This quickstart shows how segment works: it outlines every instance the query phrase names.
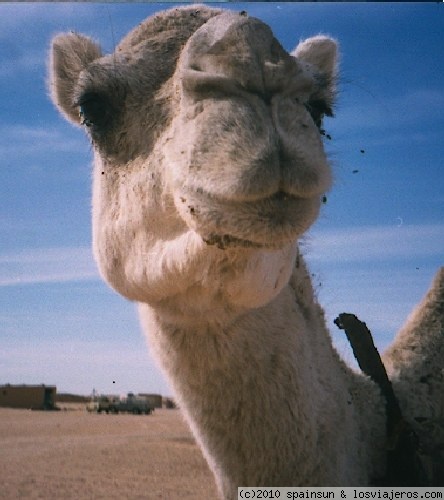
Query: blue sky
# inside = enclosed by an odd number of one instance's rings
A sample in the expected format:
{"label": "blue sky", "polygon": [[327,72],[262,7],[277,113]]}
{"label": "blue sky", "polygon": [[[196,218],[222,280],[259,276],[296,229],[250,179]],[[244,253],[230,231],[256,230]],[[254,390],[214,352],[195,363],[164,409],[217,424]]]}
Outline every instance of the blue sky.
{"label": "blue sky", "polygon": [[[319,33],[331,34],[341,43],[341,73],[336,118],[327,120],[324,126],[333,139],[325,144],[335,172],[335,184],[316,224],[301,242],[314,277],[315,286],[338,350],[351,362],[353,358],[342,335],[331,322],[339,312],[353,312],[368,324],[380,349],[386,346],[427,289],[436,270],[444,263],[444,140],[444,69],[442,51],[444,12],[442,3],[349,4],[313,3],[266,3],[258,4],[228,4],[228,9],[245,10],[269,24],[287,51],[293,49],[298,40]],[[56,383],[58,390],[87,394],[94,388],[102,392],[172,392],[150,355],[140,330],[135,306],[111,291],[99,278],[90,251],[90,190],[91,150],[84,133],[65,122],[51,105],[46,92],[46,58],[52,34],[73,29],[95,37],[107,53],[133,27],[153,12],[173,4],[139,4],[31,3],[27,4],[0,4],[0,295],[0,383]]]}

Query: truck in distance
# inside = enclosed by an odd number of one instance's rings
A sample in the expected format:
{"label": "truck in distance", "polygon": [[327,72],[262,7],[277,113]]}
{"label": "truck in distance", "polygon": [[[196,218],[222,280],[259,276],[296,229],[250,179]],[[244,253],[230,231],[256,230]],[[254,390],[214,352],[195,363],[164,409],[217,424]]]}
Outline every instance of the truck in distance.
{"label": "truck in distance", "polygon": [[106,395],[95,396],[87,405],[87,410],[90,412],[103,413],[101,412],[117,414],[125,412],[135,414],[151,414],[154,408],[146,398],[134,395],[133,393],[128,393],[127,397],[121,398],[114,396],[104,396]]}

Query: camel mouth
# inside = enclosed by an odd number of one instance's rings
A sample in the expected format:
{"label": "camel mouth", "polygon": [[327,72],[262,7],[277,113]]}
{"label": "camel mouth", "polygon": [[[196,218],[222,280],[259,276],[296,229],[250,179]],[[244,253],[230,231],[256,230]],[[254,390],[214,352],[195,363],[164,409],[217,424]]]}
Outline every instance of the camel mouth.
{"label": "camel mouth", "polygon": [[276,249],[280,248],[294,241],[309,228],[318,215],[321,202],[320,196],[304,198],[280,191],[261,199],[253,201],[233,201],[213,197],[202,192],[183,192],[175,198],[177,207],[183,219],[190,228],[199,234],[208,245],[214,245],[220,249],[233,248],[255,249],[262,248]]}
{"label": "camel mouth", "polygon": [[213,245],[220,249],[224,250],[228,248],[264,248],[264,245],[247,240],[240,239],[228,234],[219,235],[217,234],[211,234],[207,237],[202,237],[203,241],[208,245]]}
{"label": "camel mouth", "polygon": [[[273,239],[268,240],[255,241],[238,237],[231,234],[211,234],[203,238],[204,242],[209,245],[214,245],[218,248],[224,250],[228,248],[261,249],[271,249],[282,246],[284,244],[288,243],[288,240],[282,241],[274,235]],[[270,207],[280,212],[282,217],[282,211],[285,211],[286,207],[285,205],[292,202],[299,203],[302,198],[290,194],[283,191],[279,191],[272,195],[257,201],[255,203],[263,206],[259,209],[261,218],[263,215],[263,210],[270,211]],[[279,233],[279,226],[282,225],[282,218],[280,222],[277,221],[274,229]],[[275,217],[277,217],[275,212]]]}

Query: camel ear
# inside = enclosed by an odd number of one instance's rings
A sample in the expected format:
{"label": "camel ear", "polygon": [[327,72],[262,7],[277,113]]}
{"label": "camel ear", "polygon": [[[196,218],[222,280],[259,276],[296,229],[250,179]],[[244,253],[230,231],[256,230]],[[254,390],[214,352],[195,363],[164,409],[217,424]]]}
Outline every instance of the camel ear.
{"label": "camel ear", "polygon": [[74,33],[57,35],[52,41],[50,56],[49,79],[50,94],[53,101],[65,118],[79,125],[80,121],[77,108],[74,104],[74,92],[80,73],[92,62],[102,55],[100,46],[87,37]]}
{"label": "camel ear", "polygon": [[331,106],[336,92],[336,82],[338,62],[338,46],[336,41],[331,38],[324,36],[317,36],[301,41],[291,54],[300,61],[307,63],[308,69],[312,72],[319,83],[319,88],[316,96],[322,98]]}

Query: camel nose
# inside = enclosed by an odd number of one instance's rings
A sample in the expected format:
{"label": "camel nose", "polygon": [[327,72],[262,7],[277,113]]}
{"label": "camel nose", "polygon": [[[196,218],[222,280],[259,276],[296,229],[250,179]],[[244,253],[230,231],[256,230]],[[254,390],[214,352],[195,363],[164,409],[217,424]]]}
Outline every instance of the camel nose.
{"label": "camel nose", "polygon": [[207,88],[222,88],[230,92],[235,92],[236,88],[260,95],[267,103],[271,99],[271,95],[285,85],[284,80],[295,80],[295,74],[302,72],[295,59],[287,53],[275,38],[270,28],[258,19],[248,17],[245,13],[226,12],[211,19],[198,30],[188,42],[182,61],[182,67],[188,71],[188,77],[192,73],[194,78],[189,78],[187,82],[190,90],[193,85],[201,89],[204,84]]}

